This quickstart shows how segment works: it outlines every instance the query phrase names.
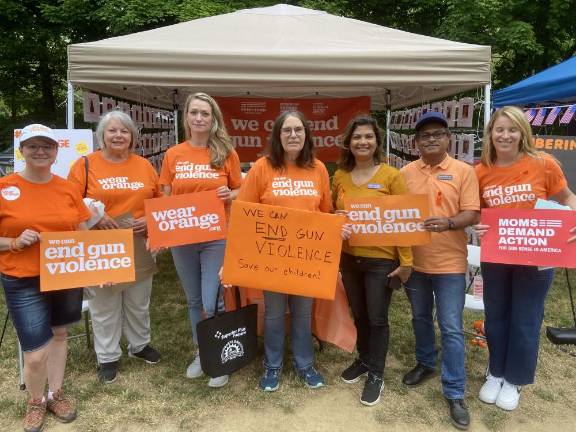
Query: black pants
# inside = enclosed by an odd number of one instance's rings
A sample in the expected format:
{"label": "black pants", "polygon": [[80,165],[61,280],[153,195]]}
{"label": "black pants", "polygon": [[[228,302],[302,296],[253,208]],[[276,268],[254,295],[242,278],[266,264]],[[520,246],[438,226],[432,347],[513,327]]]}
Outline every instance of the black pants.
{"label": "black pants", "polygon": [[393,260],[377,258],[358,257],[342,253],[340,265],[344,285],[357,330],[357,348],[360,360],[366,365],[373,374],[382,377],[388,349],[389,335],[388,313],[392,294],[392,289],[388,287],[388,274],[398,267],[399,263]]}

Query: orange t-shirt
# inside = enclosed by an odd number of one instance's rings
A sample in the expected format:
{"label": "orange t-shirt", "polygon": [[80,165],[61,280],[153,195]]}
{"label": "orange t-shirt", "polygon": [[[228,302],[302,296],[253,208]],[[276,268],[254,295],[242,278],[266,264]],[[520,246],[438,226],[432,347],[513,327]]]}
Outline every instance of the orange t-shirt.
{"label": "orange t-shirt", "polygon": [[265,156],[255,162],[244,181],[237,197],[238,200],[312,211],[331,212],[332,206],[328,173],[323,162],[315,160],[313,168],[306,169],[289,163],[281,170],[275,170]]}
{"label": "orange t-shirt", "polygon": [[[76,188],[72,183],[55,175],[48,183],[40,184],[29,182],[17,174],[11,174],[0,179],[0,237],[17,238],[26,228],[41,232],[75,231],[80,223],[89,219],[91,215]],[[12,252],[8,251],[0,252],[0,272],[16,277],[30,277],[39,275],[40,269],[39,242],[18,252]]]}
{"label": "orange t-shirt", "polygon": [[475,168],[479,181],[482,208],[489,207],[532,209],[538,198],[546,199],[567,187],[567,181],[558,163],[549,155],[541,152],[541,157],[533,157],[525,155],[513,164],[505,167],[494,166],[488,167],[483,164],[479,164]]}
{"label": "orange t-shirt", "polygon": [[[105,213],[111,217],[119,216],[129,212],[136,218],[144,216],[144,200],[160,196],[159,190],[158,175],[148,160],[132,153],[126,161],[119,163],[115,163],[105,160],[100,151],[88,155],[88,182],[87,197],[98,200],[105,204]],[[86,181],[85,160],[81,157],[72,165],[68,179],[77,185],[83,195]]]}
{"label": "orange t-shirt", "polygon": [[162,165],[160,176],[160,184],[172,187],[171,195],[176,195],[217,189],[222,186],[227,186],[231,189],[238,189],[242,182],[239,157],[235,151],[231,152],[222,168],[216,170],[210,166],[210,153],[208,148],[193,147],[187,142],[182,142],[166,151]]}
{"label": "orange t-shirt", "polygon": [[[441,163],[433,167],[426,165],[422,158],[413,162],[400,169],[406,180],[407,188],[411,194],[428,194],[431,216],[444,217],[452,217],[465,210],[480,210],[478,182],[474,170],[470,165],[447,156]],[[431,232],[431,242],[426,245],[412,247],[414,270],[424,273],[437,274],[465,273],[467,268],[467,239],[464,229],[458,230],[447,230],[439,233]]]}

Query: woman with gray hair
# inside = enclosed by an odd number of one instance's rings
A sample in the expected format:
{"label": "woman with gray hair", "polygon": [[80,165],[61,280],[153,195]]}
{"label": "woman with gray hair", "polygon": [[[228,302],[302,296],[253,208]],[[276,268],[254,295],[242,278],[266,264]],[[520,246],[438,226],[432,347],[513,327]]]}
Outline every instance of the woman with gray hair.
{"label": "woman with gray hair", "polygon": [[77,185],[84,196],[100,201],[105,205],[105,214],[93,229],[133,228],[134,242],[136,281],[100,288],[89,288],[91,296],[89,303],[94,335],[94,345],[99,364],[98,377],[104,384],[115,381],[121,356],[120,339],[123,332],[128,344],[129,356],[154,364],[160,360],[160,354],[150,346],[150,320],[149,307],[153,274],[157,271],[154,260],[145,245],[147,232],[143,200],[160,196],[157,172],[147,160],[133,153],[138,134],[136,126],[128,115],[120,111],[113,111],[103,115],[97,127],[96,134],[100,150],[77,160],[70,170],[69,179]]}

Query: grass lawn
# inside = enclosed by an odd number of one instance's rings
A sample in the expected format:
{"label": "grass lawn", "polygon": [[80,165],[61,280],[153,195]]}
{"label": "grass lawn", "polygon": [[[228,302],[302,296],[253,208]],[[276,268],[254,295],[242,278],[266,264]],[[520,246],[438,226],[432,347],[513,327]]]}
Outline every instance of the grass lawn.
{"label": "grass lawn", "polygon": [[[97,381],[95,355],[82,338],[71,342],[66,379],[66,389],[78,403],[79,418],[69,426],[63,427],[50,417],[45,430],[103,431],[204,430],[268,430],[262,416],[270,416],[278,422],[277,430],[314,431],[355,430],[355,425],[346,425],[347,418],[364,421],[375,430],[445,430],[451,428],[447,420],[447,407],[442,397],[439,380],[435,379],[417,389],[408,389],[401,384],[401,376],[414,365],[413,342],[409,306],[404,293],[395,292],[391,309],[391,333],[390,350],[384,379],[386,384],[382,403],[372,408],[361,407],[358,401],[362,384],[351,386],[339,382],[338,375],[354,357],[330,345],[317,354],[317,366],[327,379],[328,387],[314,391],[304,388],[290,368],[285,368],[280,390],[272,395],[258,390],[257,384],[261,371],[262,346],[257,361],[231,377],[230,385],[222,389],[208,389],[206,377],[193,380],[185,379],[185,370],[193,355],[194,347],[191,341],[185,298],[176,276],[169,253],[159,259],[160,273],[155,279],[151,310],[152,318],[152,344],[163,354],[162,362],[153,366],[123,355],[117,382],[104,386]],[[522,425],[542,425],[542,430],[559,417],[575,416],[576,396],[576,359],[560,351],[546,340],[543,329],[536,385],[527,387],[523,392],[520,408],[511,414],[478,402],[477,393],[482,384],[488,350],[467,344],[467,361],[468,379],[467,400],[475,430],[522,430]],[[19,390],[15,332],[9,323],[0,355],[0,431],[21,430],[21,422],[25,409],[26,394]],[[558,272],[546,306],[545,325],[572,326],[572,320],[563,270]],[[322,423],[290,425],[312,402],[326,400]],[[466,327],[471,329],[473,321],[482,317],[466,311]],[[3,294],[0,298],[0,318],[3,322],[6,311]],[[285,365],[292,364],[287,356]],[[83,329],[79,324],[74,331]]]}

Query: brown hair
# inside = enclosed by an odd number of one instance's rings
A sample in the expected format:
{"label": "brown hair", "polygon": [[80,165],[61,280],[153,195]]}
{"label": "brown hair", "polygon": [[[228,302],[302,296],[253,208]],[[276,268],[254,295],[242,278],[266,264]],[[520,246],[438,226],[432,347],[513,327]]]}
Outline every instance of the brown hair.
{"label": "brown hair", "polygon": [[281,130],[284,123],[288,117],[294,117],[300,119],[303,125],[305,132],[304,145],[295,161],[297,166],[303,168],[312,168],[315,162],[313,142],[309,125],[305,117],[301,112],[295,111],[288,111],[283,113],[275,120],[270,138],[266,157],[274,169],[282,169],[285,165],[285,152],[281,142]]}
{"label": "brown hair", "polygon": [[376,120],[374,118],[367,115],[362,115],[355,118],[349,122],[343,135],[343,139],[340,154],[340,159],[338,163],[339,168],[349,172],[353,170],[356,165],[356,161],[354,156],[350,150],[350,143],[355,130],[360,126],[370,126],[375,134],[376,142],[376,148],[373,157],[375,163],[377,164],[381,163],[383,159],[382,138],[381,132]]}

